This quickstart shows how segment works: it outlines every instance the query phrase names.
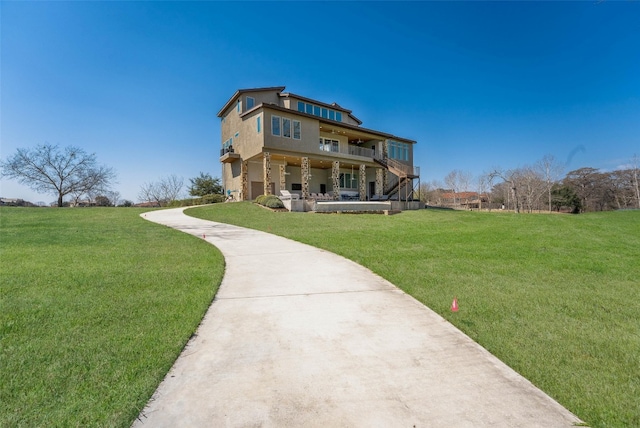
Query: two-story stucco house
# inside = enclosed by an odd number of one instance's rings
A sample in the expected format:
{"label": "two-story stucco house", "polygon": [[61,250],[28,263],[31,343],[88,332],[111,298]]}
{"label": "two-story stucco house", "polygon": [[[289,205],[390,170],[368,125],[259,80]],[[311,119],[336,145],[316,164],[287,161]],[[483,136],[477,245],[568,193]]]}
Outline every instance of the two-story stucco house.
{"label": "two-story stucco house", "polygon": [[237,90],[220,110],[222,145],[220,155],[223,185],[238,200],[249,200],[263,194],[280,195],[281,190],[297,193],[303,199],[323,197],[338,200],[346,199],[364,201],[389,199],[403,201],[412,200],[415,179],[419,179],[419,169],[413,166],[413,148],[417,141],[362,127],[362,122],[347,109],[335,103],[329,104],[286,92],[284,87],[270,87]]}

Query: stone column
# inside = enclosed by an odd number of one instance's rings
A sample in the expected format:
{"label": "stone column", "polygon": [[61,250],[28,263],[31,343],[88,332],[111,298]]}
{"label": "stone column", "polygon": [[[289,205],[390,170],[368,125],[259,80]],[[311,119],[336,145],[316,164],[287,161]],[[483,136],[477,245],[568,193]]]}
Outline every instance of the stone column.
{"label": "stone column", "polygon": [[379,195],[379,197],[383,195],[383,174],[384,170],[380,168],[377,168],[376,171],[375,192],[378,197]]}
{"label": "stone column", "polygon": [[270,152],[263,152],[263,172],[264,178],[263,176],[264,186],[264,194],[267,195],[271,194],[271,171]]}
{"label": "stone column", "polygon": [[359,200],[362,201],[366,201],[366,165],[362,164],[359,167]]}
{"label": "stone column", "polygon": [[306,200],[309,196],[309,184],[310,170],[309,157],[301,157],[301,168],[302,190],[302,198]]}
{"label": "stone column", "polygon": [[339,191],[340,187],[339,177],[340,173],[340,162],[338,161],[333,161],[332,166],[332,174],[333,194],[333,198],[334,200],[338,200],[340,199],[340,195]]}
{"label": "stone column", "polygon": [[[382,145],[382,156],[386,166],[386,164],[388,157],[388,147],[389,141],[385,140]],[[388,189],[389,184],[388,181],[388,172],[386,168],[383,172],[382,186],[383,188],[382,192],[384,193],[384,189]]]}
{"label": "stone column", "polygon": [[279,168],[280,172],[279,176],[280,190],[286,190],[286,174],[285,176],[286,169],[286,165],[280,165]]}
{"label": "stone column", "polygon": [[248,200],[248,161],[243,161],[241,164],[241,200]]}

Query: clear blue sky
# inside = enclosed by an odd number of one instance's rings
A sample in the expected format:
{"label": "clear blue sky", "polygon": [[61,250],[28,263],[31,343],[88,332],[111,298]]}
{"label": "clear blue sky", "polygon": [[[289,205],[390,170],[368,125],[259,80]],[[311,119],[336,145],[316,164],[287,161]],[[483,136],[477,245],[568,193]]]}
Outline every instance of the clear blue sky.
{"label": "clear blue sky", "polygon": [[[116,188],[124,198],[136,201],[141,185],[174,173],[187,181],[204,171],[219,177],[220,124],[216,113],[238,88],[285,85],[290,92],[350,108],[366,127],[417,140],[414,162],[422,168],[422,181],[441,180],[454,168],[478,175],[497,166],[507,169],[532,164],[548,153],[567,164],[567,170],[588,166],[610,171],[628,163],[634,154],[640,155],[640,1],[528,2],[98,2],[32,2],[2,1],[0,5],[1,33],[1,155],[4,159],[18,148],[46,143],[80,146],[119,173]],[[35,194],[13,181],[1,181],[0,196],[50,202],[55,197]]]}

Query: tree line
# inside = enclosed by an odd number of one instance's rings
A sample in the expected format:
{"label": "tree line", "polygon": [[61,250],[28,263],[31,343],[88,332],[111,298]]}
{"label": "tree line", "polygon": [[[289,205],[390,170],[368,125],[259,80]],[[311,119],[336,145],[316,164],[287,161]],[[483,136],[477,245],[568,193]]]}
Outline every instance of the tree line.
{"label": "tree line", "polygon": [[[13,179],[39,193],[54,195],[58,199],[54,205],[58,207],[71,206],[132,206],[133,202],[126,200],[120,200],[120,193],[110,187],[115,183],[116,173],[112,168],[98,164],[95,154],[86,152],[81,148],[73,146],[63,148],[46,143],[33,148],[20,148],[12,155],[0,161],[0,177]],[[141,202],[151,203],[158,206],[167,206],[175,203],[183,195],[184,181],[181,177],[171,175],[154,182],[143,183],[138,196]],[[219,179],[201,172],[200,176],[190,179],[191,184],[188,189],[190,195],[198,199],[189,200],[184,203],[205,203],[220,202],[224,200],[223,189]]]}
{"label": "tree line", "polygon": [[596,168],[584,167],[564,173],[564,166],[551,155],[547,155],[536,163],[515,169],[505,170],[496,168],[474,179],[471,174],[458,170],[451,171],[444,179],[444,183],[436,181],[421,184],[419,193],[420,199],[429,205],[462,208],[471,206],[469,201],[455,196],[473,196],[473,206],[488,209],[504,208],[518,212],[551,211],[575,213],[624,209],[640,209],[640,173],[638,156],[634,156],[627,167],[611,171],[602,171]]}

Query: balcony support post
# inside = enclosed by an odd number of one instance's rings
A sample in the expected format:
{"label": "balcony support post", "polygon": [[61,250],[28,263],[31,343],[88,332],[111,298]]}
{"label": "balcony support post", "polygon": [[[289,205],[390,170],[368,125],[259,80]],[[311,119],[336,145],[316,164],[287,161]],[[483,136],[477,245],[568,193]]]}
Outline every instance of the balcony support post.
{"label": "balcony support post", "polygon": [[383,184],[383,171],[385,171],[381,168],[376,168],[375,192],[378,197],[382,197],[384,189]]}
{"label": "balcony support post", "polygon": [[366,165],[362,164],[359,167],[359,200],[362,201],[366,201]]}
{"label": "balcony support post", "polygon": [[248,200],[248,161],[242,161],[241,164],[241,192],[240,199],[243,200]]}
{"label": "balcony support post", "polygon": [[270,152],[263,152],[263,174],[264,190],[264,194],[267,195],[271,194],[271,167]]}
{"label": "balcony support post", "polygon": [[279,178],[280,190],[286,190],[286,174],[285,176],[286,169],[286,165],[283,164],[279,166]]}
{"label": "balcony support post", "polygon": [[332,173],[333,195],[333,199],[335,200],[339,200],[340,198],[340,191],[339,193],[340,185],[340,162],[338,161],[333,161],[332,166]]}
{"label": "balcony support post", "polygon": [[301,159],[302,193],[302,198],[306,200],[309,196],[309,184],[310,170],[309,157],[302,157]]}

